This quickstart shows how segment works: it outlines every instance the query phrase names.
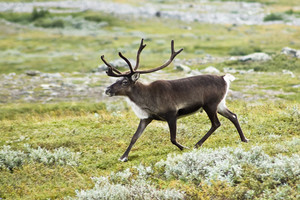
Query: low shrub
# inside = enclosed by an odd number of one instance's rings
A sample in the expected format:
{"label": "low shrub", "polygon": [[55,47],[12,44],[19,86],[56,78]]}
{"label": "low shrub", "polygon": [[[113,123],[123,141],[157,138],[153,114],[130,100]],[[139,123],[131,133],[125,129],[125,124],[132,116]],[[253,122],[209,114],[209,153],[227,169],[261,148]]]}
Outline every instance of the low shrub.
{"label": "low shrub", "polygon": [[294,10],[292,9],[288,9],[290,10],[285,11],[285,14],[289,15],[293,15],[294,14]]}
{"label": "low shrub", "polygon": [[79,14],[73,14],[73,17],[82,17],[85,19],[83,20],[99,23],[106,22],[108,24],[112,26],[119,26],[120,24],[120,20],[112,15],[108,15],[100,12],[86,11]]}
{"label": "low shrub", "polygon": [[104,18],[98,15],[88,15],[83,18],[88,21],[99,22],[106,21],[103,19]]}
{"label": "low shrub", "polygon": [[1,13],[0,14],[0,18],[4,19],[10,22],[23,24],[27,24],[31,22],[32,18],[32,17],[30,13],[17,13],[7,12],[3,12]]}
{"label": "low shrub", "polygon": [[31,20],[34,21],[41,18],[44,18],[50,15],[50,12],[48,10],[44,9],[40,9],[34,8],[31,14]]}
{"label": "low shrub", "polygon": [[4,18],[6,20],[11,22],[25,24],[34,23],[34,25],[38,27],[49,28],[64,28],[65,24],[64,20],[55,18],[56,17],[52,17],[49,11],[45,9],[40,9],[34,8],[32,12],[33,13],[10,13],[6,12],[4,13],[0,13],[0,18]]}
{"label": "low shrub", "polygon": [[284,20],[283,16],[280,14],[272,13],[270,14],[265,16],[263,20],[266,22],[269,21],[271,21]]}
{"label": "low shrub", "polygon": [[4,12],[0,13],[0,18],[2,18],[8,21],[16,23],[27,24],[33,22],[37,20],[44,19],[50,16],[50,12],[48,10],[44,9],[40,9],[34,8],[32,12],[30,13],[22,13]]}
{"label": "low shrub", "polygon": [[65,24],[63,20],[61,19],[57,19],[47,18],[43,19],[45,18],[41,19],[40,19],[35,22],[34,25],[38,27],[49,28],[64,28]]}
{"label": "low shrub", "polygon": [[237,47],[232,47],[229,51],[229,55],[234,56],[239,56],[246,55],[257,52],[261,52],[262,51],[260,47],[256,46],[251,47],[235,46]]}
{"label": "low shrub", "polygon": [[284,13],[288,15],[293,15],[297,17],[300,17],[300,11],[296,11],[292,9],[285,11]]}

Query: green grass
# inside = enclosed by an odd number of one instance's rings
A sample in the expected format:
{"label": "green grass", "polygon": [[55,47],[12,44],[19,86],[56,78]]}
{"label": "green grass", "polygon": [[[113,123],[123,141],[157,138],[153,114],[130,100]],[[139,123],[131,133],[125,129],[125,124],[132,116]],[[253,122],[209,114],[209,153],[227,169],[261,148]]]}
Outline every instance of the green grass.
{"label": "green grass", "polygon": [[[138,119],[134,115],[127,107],[119,111],[112,112],[100,104],[63,104],[32,106],[20,104],[16,107],[6,106],[1,107],[1,113],[12,113],[10,118],[8,114],[0,121],[1,129],[1,146],[10,145],[13,149],[24,150],[23,144],[29,144],[34,148],[40,147],[52,150],[62,147],[67,148],[74,152],[81,152],[80,163],[78,167],[62,166],[49,166],[37,163],[29,163],[11,172],[1,169],[1,177],[2,183],[0,187],[1,198],[15,199],[22,198],[34,199],[57,198],[75,195],[75,189],[86,189],[92,187],[90,177],[109,175],[113,171],[119,171],[133,166],[137,166],[141,163],[147,166],[151,166],[162,159],[166,159],[167,155],[171,153],[181,153],[169,140],[169,135],[166,124],[161,122],[155,122],[150,125],[132,150],[129,158],[131,162],[123,163],[119,162],[118,158],[125,150],[138,123]],[[239,115],[240,122],[245,134],[251,141],[247,144],[241,144],[238,134],[232,124],[224,118],[220,118],[223,125],[212,135],[204,145],[205,148],[232,147],[241,147],[247,150],[254,146],[262,146],[264,151],[270,155],[299,153],[299,149],[292,149],[284,144],[289,141],[299,139],[299,103],[294,102],[286,103],[271,103],[249,104],[245,102],[240,101],[236,102],[229,102],[228,106]],[[178,121],[178,141],[191,148],[204,134],[208,130],[210,125],[209,121],[203,112]],[[188,182],[180,182],[184,185],[172,184],[176,188],[184,189],[190,194],[195,186]],[[213,188],[222,189],[217,185],[212,185],[202,189],[206,193]],[[274,144],[283,146],[290,150],[282,152],[278,149],[274,148]],[[161,187],[166,187],[170,183],[157,179],[162,183]],[[96,111],[98,115],[94,116]]]}

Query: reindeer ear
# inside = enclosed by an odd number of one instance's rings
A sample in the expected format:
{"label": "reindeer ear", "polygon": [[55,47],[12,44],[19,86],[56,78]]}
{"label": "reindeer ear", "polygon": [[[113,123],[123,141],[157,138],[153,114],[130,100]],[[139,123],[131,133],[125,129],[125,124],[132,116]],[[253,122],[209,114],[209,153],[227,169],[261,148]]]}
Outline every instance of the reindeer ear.
{"label": "reindeer ear", "polygon": [[131,80],[134,82],[135,82],[139,79],[140,75],[140,73],[135,73],[131,76]]}

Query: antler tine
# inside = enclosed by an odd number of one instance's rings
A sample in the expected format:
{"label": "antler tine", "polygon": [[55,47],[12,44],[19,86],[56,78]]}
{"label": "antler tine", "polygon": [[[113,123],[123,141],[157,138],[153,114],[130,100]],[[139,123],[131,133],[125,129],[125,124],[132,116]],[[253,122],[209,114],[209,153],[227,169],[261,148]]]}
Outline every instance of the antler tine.
{"label": "antler tine", "polygon": [[142,39],[141,42],[140,46],[137,53],[136,64],[135,68],[133,69],[136,70],[137,70],[139,66],[139,62],[140,54],[142,51],[146,46],[146,44],[144,45],[143,43],[144,39]]}
{"label": "antler tine", "polygon": [[184,49],[182,47],[179,51],[175,52],[174,49],[174,40],[172,40],[171,43],[171,53],[172,51],[170,59],[174,60],[173,59]]}
{"label": "antler tine", "polygon": [[132,73],[134,73],[134,71],[130,62],[125,56],[123,56],[121,52],[119,52],[119,56],[123,59],[125,60],[125,61],[128,65],[131,72]]}
{"label": "antler tine", "polygon": [[171,55],[168,61],[161,66],[153,69],[148,70],[136,71],[136,72],[141,74],[154,72],[162,69],[168,66],[173,60],[183,49],[182,47],[180,50],[176,51],[174,49],[174,40],[172,40],[171,43]]}
{"label": "antler tine", "polygon": [[123,74],[116,74],[113,70],[113,68],[108,68],[106,72],[107,75],[113,77],[123,77]]}
{"label": "antler tine", "polygon": [[101,58],[102,60],[105,64],[106,65],[108,66],[108,70],[106,72],[108,76],[119,77],[123,76],[123,75],[120,71],[116,69],[111,65],[107,62],[106,61],[104,58],[104,55],[102,55]]}

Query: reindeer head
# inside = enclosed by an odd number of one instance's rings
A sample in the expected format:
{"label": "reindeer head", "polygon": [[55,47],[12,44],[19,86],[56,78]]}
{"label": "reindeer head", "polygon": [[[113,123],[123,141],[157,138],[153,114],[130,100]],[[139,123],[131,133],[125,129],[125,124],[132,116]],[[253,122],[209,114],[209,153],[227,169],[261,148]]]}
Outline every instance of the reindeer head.
{"label": "reindeer head", "polygon": [[142,38],[140,46],[137,52],[136,64],[134,68],[132,66],[129,60],[119,52],[119,56],[123,59],[124,59],[128,66],[130,70],[122,73],[110,64],[104,59],[104,55],[101,56],[102,61],[106,64],[108,68],[106,72],[108,76],[115,77],[122,77],[122,78],[115,82],[115,83],[108,87],[105,93],[109,96],[122,95],[122,96],[126,95],[130,91],[132,87],[140,77],[140,74],[144,74],[154,72],[162,69],[168,66],[173,60],[183,49],[178,50],[180,51],[175,52],[174,49],[174,42],[172,39],[171,44],[171,55],[168,61],[159,67],[153,69],[145,70],[137,70],[139,66],[140,54],[145,47],[146,45],[143,44],[143,40]]}

